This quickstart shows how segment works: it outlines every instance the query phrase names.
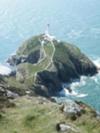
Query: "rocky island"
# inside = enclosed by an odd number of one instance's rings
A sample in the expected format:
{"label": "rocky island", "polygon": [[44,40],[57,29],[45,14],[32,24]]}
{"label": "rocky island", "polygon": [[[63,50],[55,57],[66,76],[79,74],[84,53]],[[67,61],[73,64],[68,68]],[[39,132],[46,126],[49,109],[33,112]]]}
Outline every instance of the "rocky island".
{"label": "rocky island", "polygon": [[[68,133],[100,133],[100,114],[91,107],[80,101],[73,101],[68,99],[65,101],[60,102],[62,103],[57,103],[51,96],[57,96],[62,89],[64,83],[72,83],[74,79],[79,79],[83,75],[88,76],[92,76],[96,74],[98,70],[94,63],[85,55],[74,45],[56,39],[48,34],[40,34],[42,35],[35,36],[24,42],[21,47],[17,50],[16,54],[10,57],[7,61],[13,68],[12,72],[6,76],[1,75],[0,78],[0,132],[3,133],[51,133],[65,132]],[[67,88],[70,92],[73,91],[69,88]]]}
{"label": "rocky island", "polygon": [[36,91],[36,93],[40,93],[40,95],[51,96],[56,95],[61,89],[62,91],[62,84],[65,83],[71,82],[75,79],[80,79],[80,76],[84,75],[89,76],[91,76],[97,73],[97,68],[88,57],[83,54],[80,50],[80,49],[73,45],[62,41],[56,40],[54,37],[53,39],[48,36],[43,34],[44,35],[41,35],[33,37],[25,42],[18,50],[15,55],[8,59],[8,63],[11,65],[16,67],[15,76],[16,80],[23,84],[26,84],[27,87],[27,82],[30,82],[31,87],[34,86],[34,91]]}

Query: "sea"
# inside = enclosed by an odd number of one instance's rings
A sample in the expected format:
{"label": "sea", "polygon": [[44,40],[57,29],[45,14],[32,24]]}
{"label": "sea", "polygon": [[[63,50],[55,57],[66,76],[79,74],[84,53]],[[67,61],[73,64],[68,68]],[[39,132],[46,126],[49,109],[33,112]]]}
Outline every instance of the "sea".
{"label": "sea", "polygon": [[[54,35],[57,39],[66,41],[70,43],[74,44],[80,48],[82,52],[83,52],[98,66],[100,66],[100,0],[27,0],[29,1],[21,0],[0,0],[0,73],[5,74],[5,73],[9,73],[10,69],[7,65],[6,62],[7,58],[16,52],[17,48],[21,45],[23,41],[27,40],[29,37],[40,34],[40,33],[44,33],[47,24],[51,25],[50,26],[49,30],[50,34]],[[64,100],[68,97],[72,99],[80,100],[90,105],[98,111],[100,111],[100,73],[98,73],[98,74],[92,77],[86,77],[82,76],[79,82],[78,80],[77,80],[72,83],[71,86],[73,93],[69,94],[67,90],[64,89],[61,93],[62,93]]]}

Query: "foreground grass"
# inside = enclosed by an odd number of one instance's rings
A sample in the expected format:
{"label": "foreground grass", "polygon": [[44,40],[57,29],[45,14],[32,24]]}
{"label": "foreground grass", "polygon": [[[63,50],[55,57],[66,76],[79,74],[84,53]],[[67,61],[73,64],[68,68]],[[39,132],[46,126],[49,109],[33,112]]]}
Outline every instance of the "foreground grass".
{"label": "foreground grass", "polygon": [[66,123],[71,125],[78,129],[80,133],[100,133],[100,121],[96,120],[96,119],[91,112],[91,110],[87,108],[87,112],[80,117],[75,121],[70,120],[70,119],[65,117],[64,115],[60,110],[60,105],[55,104],[57,103],[52,103],[49,101],[42,102],[41,98],[37,97],[39,98],[33,97],[34,98],[28,97],[23,97],[16,99],[14,102],[16,103],[16,107],[12,108],[8,108],[3,110],[2,116],[0,119],[0,133],[57,133],[56,129],[56,125],[58,122],[62,122],[65,121]]}
{"label": "foreground grass", "polygon": [[[50,132],[55,131],[55,125],[60,117],[61,116],[57,116],[56,112],[59,112],[59,108],[54,104],[49,103],[49,106],[48,104],[44,104],[44,105],[40,103],[40,104],[38,103],[39,101],[33,98],[34,99],[21,98],[16,101],[16,108],[11,108],[7,109],[4,115],[4,118],[1,120],[0,125],[0,132],[3,133],[34,133],[44,133],[45,131],[49,133]],[[53,108],[55,110],[52,110],[52,106]],[[61,117],[62,119],[62,116]],[[57,119],[54,119],[55,118]]]}

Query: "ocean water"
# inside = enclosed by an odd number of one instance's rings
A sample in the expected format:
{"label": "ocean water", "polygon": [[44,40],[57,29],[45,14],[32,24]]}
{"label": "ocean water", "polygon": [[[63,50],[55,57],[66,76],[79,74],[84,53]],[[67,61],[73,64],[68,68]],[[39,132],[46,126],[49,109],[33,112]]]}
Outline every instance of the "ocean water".
{"label": "ocean water", "polygon": [[[99,65],[100,63],[100,0],[66,0],[42,0],[44,1],[38,0],[27,0],[29,1],[21,0],[0,0],[0,62],[1,64],[5,64],[5,60],[13,53],[15,52],[17,48],[21,45],[22,42],[31,36],[45,32],[45,28],[48,23],[50,24],[50,31],[48,31],[59,39],[64,40],[65,40],[76,45],[86,54],[96,63]],[[91,105],[95,108],[100,111],[100,74],[97,75],[91,78],[87,77],[82,77],[80,82],[76,82],[72,84],[72,87],[75,92],[71,97],[68,93],[70,98],[80,99]],[[0,71],[2,71],[2,67],[0,67]]]}

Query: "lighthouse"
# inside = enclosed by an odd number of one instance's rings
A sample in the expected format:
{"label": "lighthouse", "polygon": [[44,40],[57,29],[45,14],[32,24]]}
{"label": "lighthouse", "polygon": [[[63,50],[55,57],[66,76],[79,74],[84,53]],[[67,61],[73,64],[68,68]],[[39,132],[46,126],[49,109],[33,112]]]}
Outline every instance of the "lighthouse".
{"label": "lighthouse", "polygon": [[47,24],[47,25],[44,35],[44,40],[45,40],[52,42],[55,38],[55,37],[49,34],[49,30],[50,24]]}
{"label": "lighthouse", "polygon": [[45,36],[46,34],[48,37],[49,33],[49,30],[50,24],[47,24],[45,32]]}

